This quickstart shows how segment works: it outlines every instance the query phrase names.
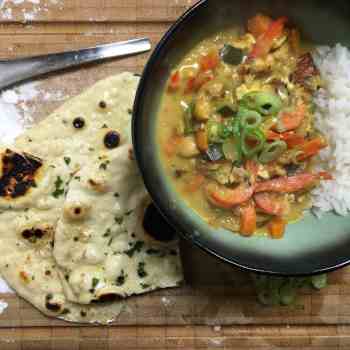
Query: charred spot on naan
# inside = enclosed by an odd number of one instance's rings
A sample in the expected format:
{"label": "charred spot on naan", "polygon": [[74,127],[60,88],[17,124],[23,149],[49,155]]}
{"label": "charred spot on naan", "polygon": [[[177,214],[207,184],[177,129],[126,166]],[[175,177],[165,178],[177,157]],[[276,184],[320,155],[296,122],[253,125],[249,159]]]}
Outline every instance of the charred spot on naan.
{"label": "charred spot on naan", "polygon": [[81,203],[67,203],[64,207],[64,214],[66,218],[71,220],[73,221],[77,221],[87,219],[88,216],[91,209],[91,206]]}
{"label": "charred spot on naan", "polygon": [[92,300],[93,303],[109,303],[124,299],[119,295],[115,293],[107,293],[105,294],[98,295],[96,299]]}
{"label": "charred spot on naan", "polygon": [[52,294],[50,293],[46,295],[45,300],[45,305],[46,309],[52,312],[57,313],[63,311],[63,306],[64,302],[58,298],[54,298],[56,297]]}
{"label": "charred spot on naan", "polygon": [[54,234],[54,227],[53,227],[49,225],[37,225],[39,226],[35,226],[24,228],[20,233],[21,238],[23,239],[30,244],[34,245],[38,247],[40,246],[41,247],[49,243],[53,242]]}
{"label": "charred spot on naan", "polygon": [[107,149],[112,149],[116,148],[120,145],[121,139],[120,133],[114,130],[111,130],[106,133],[104,137],[104,144]]}
{"label": "charred spot on naan", "polygon": [[0,181],[0,197],[7,199],[14,199],[25,196],[30,189],[37,186],[36,181],[38,177],[38,173],[43,164],[41,159],[25,153],[21,154],[8,149],[1,155],[1,161],[2,171]]}

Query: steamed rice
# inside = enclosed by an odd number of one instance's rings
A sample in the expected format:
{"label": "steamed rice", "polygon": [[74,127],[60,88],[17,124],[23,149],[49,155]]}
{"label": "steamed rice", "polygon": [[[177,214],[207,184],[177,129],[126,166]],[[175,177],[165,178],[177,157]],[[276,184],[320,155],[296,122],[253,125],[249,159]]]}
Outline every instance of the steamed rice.
{"label": "steamed rice", "polygon": [[320,71],[321,76],[325,83],[325,87],[319,91],[315,99],[316,109],[315,120],[316,126],[327,138],[330,146],[320,152],[320,163],[319,167],[331,173],[334,179],[330,181],[322,181],[319,187],[313,191],[313,202],[315,214],[319,216],[323,212],[334,211],[341,215],[347,215],[350,210],[350,52],[347,48],[337,44],[334,48],[324,47],[319,48],[314,55],[315,61]]}

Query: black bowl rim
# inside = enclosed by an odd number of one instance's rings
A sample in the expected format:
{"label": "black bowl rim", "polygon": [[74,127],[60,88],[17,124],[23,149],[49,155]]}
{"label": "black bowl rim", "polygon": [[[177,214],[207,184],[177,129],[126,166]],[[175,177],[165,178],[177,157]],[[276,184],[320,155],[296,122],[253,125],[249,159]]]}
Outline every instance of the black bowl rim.
{"label": "black bowl rim", "polygon": [[139,150],[138,144],[137,127],[136,127],[138,116],[140,112],[141,101],[143,97],[147,78],[154,65],[155,65],[163,48],[168,41],[179,29],[183,25],[194,15],[196,11],[210,1],[208,0],[200,0],[192,6],[184,13],[179,17],[163,36],[156,46],[144,68],[135,97],[132,120],[132,140],[134,148],[135,156],[138,166],[142,174],[145,186],[152,198],[159,212],[182,237],[205,252],[233,266],[249,272],[274,276],[295,277],[299,277],[315,275],[331,272],[346,266],[350,264],[350,257],[343,259],[340,263],[332,264],[330,266],[312,270],[309,272],[298,272],[294,273],[288,272],[279,272],[269,269],[253,267],[248,264],[242,264],[234,258],[228,258],[216,252],[211,248],[196,240],[191,236],[184,234],[185,229],[177,219],[170,213],[163,209],[161,204],[162,200],[153,190],[151,186],[148,184],[147,177],[143,171],[144,167]]}

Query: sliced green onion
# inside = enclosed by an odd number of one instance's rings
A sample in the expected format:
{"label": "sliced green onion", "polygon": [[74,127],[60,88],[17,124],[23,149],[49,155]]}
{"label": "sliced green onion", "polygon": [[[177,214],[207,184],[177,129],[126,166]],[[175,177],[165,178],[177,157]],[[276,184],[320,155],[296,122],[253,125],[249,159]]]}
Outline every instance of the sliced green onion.
{"label": "sliced green onion", "polygon": [[221,116],[226,118],[234,116],[236,109],[234,105],[230,103],[222,103],[222,104],[218,106],[217,111]]}
{"label": "sliced green onion", "polygon": [[223,143],[222,150],[225,157],[225,158],[234,162],[238,160],[239,156],[237,148],[237,144],[235,140],[236,139],[229,139]]}
{"label": "sliced green onion", "polygon": [[[242,153],[249,159],[253,157],[263,149],[265,144],[266,140],[264,133],[259,129],[247,129],[242,132],[241,139],[241,145]],[[252,146],[248,144],[248,142],[253,143],[255,144]]]}
{"label": "sliced green onion", "polygon": [[220,56],[224,63],[232,65],[238,65],[242,63],[243,57],[244,56],[242,50],[236,48],[231,45],[227,44],[225,44],[223,48],[220,51]]}
{"label": "sliced green onion", "polygon": [[242,129],[255,129],[260,125],[262,121],[262,117],[261,116],[258,112],[251,110],[246,109],[242,107],[241,107],[238,112],[237,116],[240,120],[240,122]]}
{"label": "sliced green onion", "polygon": [[221,133],[220,135],[222,139],[226,139],[233,136],[238,132],[239,134],[239,119],[237,118],[232,118],[225,120],[225,121],[222,125]]}
{"label": "sliced green onion", "polygon": [[319,290],[326,287],[327,285],[327,275],[325,274],[321,274],[323,275],[312,276],[311,278],[311,282],[313,287]]}
{"label": "sliced green onion", "polygon": [[193,118],[192,111],[193,113],[193,105],[190,105],[185,109],[183,117],[184,125],[184,135],[188,135],[194,133]]}
{"label": "sliced green onion", "polygon": [[296,289],[294,285],[290,283],[287,283],[281,287],[279,291],[280,297],[280,301],[281,305],[283,305],[287,306],[293,304],[296,298]]}
{"label": "sliced green onion", "polygon": [[259,161],[264,164],[270,163],[271,162],[279,158],[287,149],[287,144],[283,141],[279,140],[271,143],[266,144],[262,152],[259,157]]}
{"label": "sliced green onion", "polygon": [[263,115],[275,115],[281,110],[282,106],[282,100],[275,94],[268,92],[251,92],[245,95],[244,95],[240,103],[242,107],[252,110],[256,111]]}
{"label": "sliced green onion", "polygon": [[240,124],[240,120],[239,118],[235,118],[232,123],[233,135],[235,141],[236,147],[237,157],[236,164],[239,165],[242,161],[243,156],[242,145],[241,135]]}

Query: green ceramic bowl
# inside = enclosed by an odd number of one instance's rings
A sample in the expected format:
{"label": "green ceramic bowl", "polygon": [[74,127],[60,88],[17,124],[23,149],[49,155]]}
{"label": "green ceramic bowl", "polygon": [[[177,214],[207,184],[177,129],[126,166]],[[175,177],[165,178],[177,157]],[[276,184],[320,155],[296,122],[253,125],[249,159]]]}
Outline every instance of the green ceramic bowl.
{"label": "green ceramic bowl", "polygon": [[223,229],[215,229],[206,224],[181,198],[174,190],[165,174],[160,160],[158,147],[155,136],[155,129],[160,98],[171,70],[194,45],[209,35],[231,26],[244,26],[247,20],[258,12],[268,14],[274,17],[285,15],[301,29],[303,38],[317,45],[333,45],[338,42],[347,45],[350,41],[350,2],[346,0],[303,0],[299,1],[275,0],[202,0],[182,16],[166,34],[157,46],[144,71],[136,98],[133,119],[133,141],[137,160],[147,188],[159,210],[181,235],[206,251],[232,264],[252,271],[282,275],[305,275],[326,272],[343,266],[350,263],[350,218],[329,214],[319,220],[309,213],[301,222],[289,225],[285,237],[279,241],[261,237],[245,238]]}

